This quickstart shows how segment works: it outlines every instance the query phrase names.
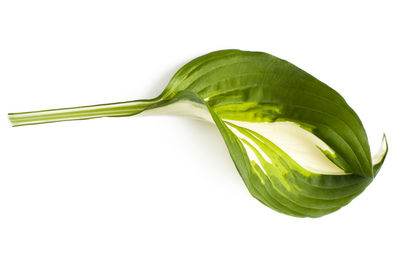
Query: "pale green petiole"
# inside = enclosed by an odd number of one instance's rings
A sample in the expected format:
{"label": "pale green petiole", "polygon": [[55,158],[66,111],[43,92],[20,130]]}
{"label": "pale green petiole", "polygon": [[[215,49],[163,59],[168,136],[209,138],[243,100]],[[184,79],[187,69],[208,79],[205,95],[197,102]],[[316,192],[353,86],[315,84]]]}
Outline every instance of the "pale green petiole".
{"label": "pale green petiole", "polygon": [[104,104],[69,108],[45,110],[29,112],[13,113],[8,114],[12,126],[18,126],[39,124],[57,122],[61,121],[80,120],[104,117],[110,117],[129,116],[137,114],[141,112],[150,106],[157,102],[157,100],[140,100],[136,101],[133,101]]}

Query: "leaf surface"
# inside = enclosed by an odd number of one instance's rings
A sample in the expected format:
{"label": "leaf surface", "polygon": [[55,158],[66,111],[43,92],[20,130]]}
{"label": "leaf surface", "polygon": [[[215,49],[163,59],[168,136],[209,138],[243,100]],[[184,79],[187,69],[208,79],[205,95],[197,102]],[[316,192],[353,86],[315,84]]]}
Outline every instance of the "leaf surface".
{"label": "leaf surface", "polygon": [[[301,217],[319,217],[332,212],[347,204],[370,184],[382,164],[387,151],[387,144],[385,139],[379,162],[372,164],[371,154],[366,133],[360,120],[356,114],[338,93],[312,76],[288,62],[265,53],[230,50],[224,50],[211,53],[196,59],[186,65],[177,72],[164,92],[167,98],[190,100],[206,106],[221,133],[238,170],[251,194],[264,204],[278,211],[289,215]],[[264,125],[284,124],[288,122],[315,137],[312,139],[306,136],[297,134],[293,127],[287,130],[295,132],[289,142],[299,144],[292,140],[303,139],[308,148],[297,153],[297,161],[289,155],[290,145],[286,146],[284,141],[280,142],[288,132],[274,133],[275,143],[269,137],[262,135]],[[324,171],[307,168],[299,163],[302,157],[306,158],[312,149],[320,152],[319,157],[324,157],[326,162],[335,166]],[[283,151],[276,143],[289,148]],[[319,158],[316,165],[322,162]]]}
{"label": "leaf surface", "polygon": [[340,95],[330,87],[294,65],[286,61],[265,53],[234,50],[223,50],[210,53],[195,59],[185,65],[176,73],[160,96],[149,100],[141,100],[82,107],[9,114],[13,126],[18,126],[70,120],[78,120],[110,116],[111,117],[131,116],[145,112],[149,114],[161,113],[187,115],[203,119],[213,123],[218,127],[236,167],[250,193],[263,204],[281,213],[298,217],[319,217],[335,211],[347,204],[368,186],[381,168],[389,148],[384,135],[381,151],[372,158],[366,133],[358,116]]}

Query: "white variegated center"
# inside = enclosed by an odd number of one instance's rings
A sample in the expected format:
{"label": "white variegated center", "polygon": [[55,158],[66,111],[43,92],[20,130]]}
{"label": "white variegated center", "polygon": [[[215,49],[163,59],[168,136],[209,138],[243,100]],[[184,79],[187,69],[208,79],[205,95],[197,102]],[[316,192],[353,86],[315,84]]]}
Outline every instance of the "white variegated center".
{"label": "white variegated center", "polygon": [[[229,120],[224,120],[241,127],[246,128],[263,136],[272,142],[281,149],[300,165],[305,169],[315,173],[339,175],[345,174],[345,172],[328,159],[320,149],[335,153],[324,142],[314,135],[293,122],[275,122],[271,123],[265,122],[249,122]],[[214,123],[212,118],[207,109],[202,105],[188,101],[180,101],[170,105],[143,112],[148,115],[159,114],[164,114],[190,116],[196,118],[205,120],[209,122]],[[264,157],[266,161],[271,162],[268,157],[251,139],[241,134],[232,127],[228,127],[241,139],[244,139],[252,145]],[[243,143],[250,159],[261,165],[257,157],[250,147]]]}
{"label": "white variegated center", "polygon": [[343,170],[338,167],[330,160],[325,155],[320,149],[334,153],[324,142],[314,135],[293,122],[276,122],[270,123],[266,122],[256,123],[239,121],[227,120],[228,122],[255,132],[269,140],[281,149],[300,165],[305,169],[315,173],[328,174],[346,174]]}
{"label": "white variegated center", "polygon": [[[271,163],[270,159],[264,152],[252,139],[241,133],[236,129],[233,127],[229,125],[227,125],[228,127],[240,140],[244,140],[248,142],[253,148],[257,150],[262,157],[263,158],[269,163]],[[242,143],[245,148],[248,155],[249,159],[255,161],[261,168],[262,166],[262,165],[257,156],[249,145],[244,142],[242,142]]]}

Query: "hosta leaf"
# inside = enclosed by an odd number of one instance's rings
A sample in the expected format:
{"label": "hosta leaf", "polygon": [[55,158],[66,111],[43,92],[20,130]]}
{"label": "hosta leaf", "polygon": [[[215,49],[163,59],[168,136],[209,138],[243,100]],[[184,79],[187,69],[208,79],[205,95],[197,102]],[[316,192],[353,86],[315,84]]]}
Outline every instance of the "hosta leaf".
{"label": "hosta leaf", "polygon": [[10,119],[14,126],[109,116],[130,116],[143,112],[187,115],[204,119],[215,124],[221,133],[233,160],[250,193],[262,203],[279,212],[298,217],[318,217],[332,212],[344,206],[364,190],[377,174],[385,158],[387,151],[387,144],[384,136],[382,150],[372,159],[366,133],[360,120],[356,114],[339,94],[328,86],[290,63],[265,53],[234,50],[224,50],[207,54],[195,59],[184,66],[176,73],[160,96],[154,99],[66,109],[10,114]]}

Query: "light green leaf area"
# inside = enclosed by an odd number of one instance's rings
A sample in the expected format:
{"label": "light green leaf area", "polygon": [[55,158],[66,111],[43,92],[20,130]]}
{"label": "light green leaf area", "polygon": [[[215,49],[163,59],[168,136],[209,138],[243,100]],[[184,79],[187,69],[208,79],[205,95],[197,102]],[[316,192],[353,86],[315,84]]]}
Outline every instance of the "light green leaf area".
{"label": "light green leaf area", "polygon": [[160,96],[154,99],[63,109],[9,114],[11,122],[15,126],[70,120],[86,119],[109,116],[131,116],[142,112],[157,114],[175,114],[192,116],[209,121],[217,126],[225,142],[236,167],[250,193],[263,204],[279,212],[298,217],[319,217],[340,209],[358,195],[369,185],[380,169],[387,153],[387,144],[385,136],[380,152],[372,158],[366,133],[360,120],[356,114],[339,94],[328,86],[290,63],[265,53],[234,50],[223,50],[210,53],[195,59],[184,66],[176,73]]}

